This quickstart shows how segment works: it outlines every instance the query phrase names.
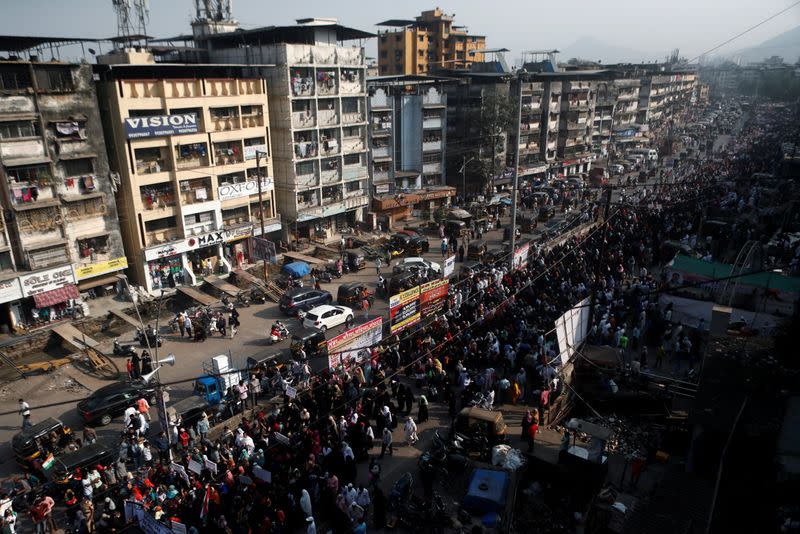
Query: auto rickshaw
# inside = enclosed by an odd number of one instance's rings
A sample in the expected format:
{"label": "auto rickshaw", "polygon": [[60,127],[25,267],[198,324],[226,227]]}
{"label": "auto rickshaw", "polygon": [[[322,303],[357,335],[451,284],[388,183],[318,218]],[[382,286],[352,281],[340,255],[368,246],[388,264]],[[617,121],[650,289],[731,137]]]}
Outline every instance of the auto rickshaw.
{"label": "auto rickshaw", "polygon": [[419,281],[419,275],[415,272],[409,270],[405,270],[392,275],[389,285],[389,295],[394,295],[418,285]]}
{"label": "auto rickshaw", "polygon": [[345,252],[345,256],[348,266],[351,271],[357,271],[366,268],[366,255],[363,249],[358,248],[360,249],[348,250]]}
{"label": "auto rickshaw", "polygon": [[538,220],[543,222],[547,221],[555,215],[555,211],[554,206],[549,205],[539,207],[539,211]]}
{"label": "auto rickshaw", "polygon": [[293,356],[298,355],[301,348],[303,349],[308,357],[321,356],[327,355],[327,341],[325,336],[325,332],[317,328],[311,327],[307,327],[293,334],[291,340],[290,349]]}
{"label": "auto rickshaw", "polygon": [[477,240],[469,243],[467,253],[467,259],[472,260],[479,261],[482,259],[488,248],[486,241],[482,240]]}
{"label": "auto rickshaw", "polygon": [[340,285],[337,294],[337,303],[341,305],[349,306],[357,309],[361,307],[364,291],[367,290],[368,298],[371,306],[374,299],[374,294],[369,291],[366,284],[362,282],[353,282]]}
{"label": "auto rickshaw", "polygon": [[41,456],[42,452],[46,450],[56,455],[73,439],[71,428],[65,426],[58,418],[48,418],[25,429],[13,436],[12,441],[12,449],[14,453],[16,462],[23,467],[29,467],[31,461]]}
{"label": "auto rickshaw", "polygon": [[486,438],[490,447],[509,443],[509,439],[507,433],[507,427],[504,421],[502,413],[498,411],[492,411],[474,406],[463,408],[458,414],[453,424],[453,431],[460,434]]}

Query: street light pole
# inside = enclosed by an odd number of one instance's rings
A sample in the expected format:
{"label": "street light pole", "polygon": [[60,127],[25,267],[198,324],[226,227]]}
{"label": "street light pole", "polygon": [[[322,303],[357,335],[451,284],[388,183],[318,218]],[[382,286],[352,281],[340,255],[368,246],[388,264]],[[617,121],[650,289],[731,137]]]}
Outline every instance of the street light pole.
{"label": "street light pole", "polygon": [[[256,149],[257,171],[257,176],[258,194],[259,206],[261,237],[262,241],[266,239],[265,234],[265,224],[263,208],[263,195],[262,188],[261,165],[261,155],[267,153]],[[263,259],[263,266],[264,280],[268,281],[268,266],[266,254]]]}
{"label": "street light pole", "polygon": [[518,197],[519,175],[519,163],[521,132],[522,91],[523,75],[527,72],[522,68],[517,71],[518,95],[518,106],[516,122],[516,143],[514,159],[512,196],[511,217],[511,244],[512,266],[513,268],[513,256],[516,249],[516,239],[517,221],[516,221]]}
{"label": "street light pole", "polygon": [[462,166],[460,170],[462,175],[462,183],[463,201],[466,205],[466,180],[465,176],[466,172],[466,166],[477,158],[472,157],[467,161],[466,156],[462,156]]}

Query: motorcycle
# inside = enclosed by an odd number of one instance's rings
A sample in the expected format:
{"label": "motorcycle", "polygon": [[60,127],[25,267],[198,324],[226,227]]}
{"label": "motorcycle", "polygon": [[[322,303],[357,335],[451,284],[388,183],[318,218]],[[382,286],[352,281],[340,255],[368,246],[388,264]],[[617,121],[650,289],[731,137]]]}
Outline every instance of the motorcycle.
{"label": "motorcycle", "polygon": [[180,317],[176,316],[170,320],[168,324],[171,333],[177,333],[179,329],[179,318]]}
{"label": "motorcycle", "polygon": [[331,283],[332,281],[332,277],[331,273],[326,270],[327,271],[321,271],[317,273],[317,279],[322,283]]}
{"label": "motorcycle", "polygon": [[118,338],[114,338],[113,343],[113,354],[117,356],[121,356],[126,358],[134,356],[138,352],[130,345],[121,345]]}
{"label": "motorcycle", "polygon": [[272,325],[271,329],[270,338],[272,345],[279,342],[289,337],[290,334],[287,327],[279,321]]}
{"label": "motorcycle", "polygon": [[342,274],[335,265],[327,265],[325,268],[325,272],[326,272],[331,276],[334,278],[341,278]]}
{"label": "motorcycle", "polygon": [[406,472],[394,484],[389,497],[389,510],[393,512],[398,511],[402,505],[406,503],[412,494],[413,478],[410,472]]}
{"label": "motorcycle", "polygon": [[141,328],[137,328],[136,338],[139,343],[140,347],[151,347],[151,348],[156,346],[161,347],[163,342],[163,339],[156,332],[151,326],[146,329],[146,334]]}
{"label": "motorcycle", "polygon": [[247,292],[241,291],[237,294],[237,303],[242,306],[245,307],[249,307],[250,303],[250,297],[249,297]]}

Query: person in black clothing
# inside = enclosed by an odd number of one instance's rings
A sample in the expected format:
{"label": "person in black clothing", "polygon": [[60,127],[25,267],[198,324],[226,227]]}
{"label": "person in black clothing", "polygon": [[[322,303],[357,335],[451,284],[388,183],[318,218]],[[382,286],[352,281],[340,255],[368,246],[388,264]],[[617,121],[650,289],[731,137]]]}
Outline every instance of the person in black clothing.
{"label": "person in black clothing", "polygon": [[226,320],[224,316],[225,315],[220,314],[217,320],[217,328],[223,338],[226,336]]}
{"label": "person in black clothing", "polygon": [[141,374],[144,375],[151,373],[153,370],[152,362],[152,358],[147,350],[142,351],[141,364]]}
{"label": "person in black clothing", "polygon": [[131,358],[133,369],[132,374],[134,379],[137,379],[141,377],[141,359],[137,351]]}
{"label": "person in black clothing", "polygon": [[459,262],[462,262],[462,264],[464,260],[465,250],[463,243],[459,246],[458,250]]}

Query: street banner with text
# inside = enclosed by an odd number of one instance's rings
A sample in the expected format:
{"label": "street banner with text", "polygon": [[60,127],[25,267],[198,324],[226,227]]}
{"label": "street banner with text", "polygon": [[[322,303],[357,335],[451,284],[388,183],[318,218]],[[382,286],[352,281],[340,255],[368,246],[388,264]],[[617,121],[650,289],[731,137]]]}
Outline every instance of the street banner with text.
{"label": "street banner with text", "polygon": [[390,297],[390,330],[391,334],[396,334],[412,326],[421,320],[419,305],[420,291],[420,287],[418,286]]}
{"label": "street banner with text", "polygon": [[449,279],[442,279],[425,283],[420,286],[420,314],[422,318],[428,317],[437,313],[444,307],[449,291]]}
{"label": "street banner with text", "polygon": [[354,364],[359,364],[366,360],[372,347],[378,344],[382,338],[383,318],[379,317],[357,326],[327,341],[329,365],[329,369],[335,369],[341,366],[348,367]]}

